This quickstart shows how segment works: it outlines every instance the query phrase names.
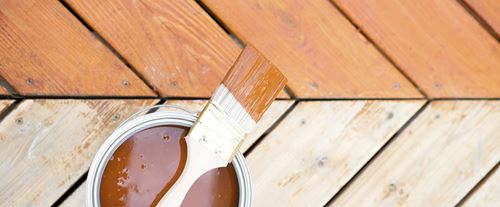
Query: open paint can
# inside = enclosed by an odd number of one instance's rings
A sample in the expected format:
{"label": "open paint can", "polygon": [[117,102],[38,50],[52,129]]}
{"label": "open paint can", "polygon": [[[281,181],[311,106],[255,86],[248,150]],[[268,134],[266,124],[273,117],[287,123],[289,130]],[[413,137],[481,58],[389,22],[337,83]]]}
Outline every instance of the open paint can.
{"label": "open paint can", "polygon": [[[177,166],[183,166],[182,155],[178,155],[170,160],[179,159],[174,163],[169,163],[169,155],[161,154],[170,149],[177,149],[177,154],[182,146],[176,146],[184,143],[183,137],[197,119],[197,114],[174,105],[160,105],[147,108],[133,115],[119,126],[110,136],[99,149],[91,165],[87,179],[86,200],[87,206],[94,207],[104,206],[103,204],[115,206],[117,201],[130,206],[138,205],[143,206],[153,205],[155,201],[161,198],[160,192],[164,193],[175,181],[174,176],[179,176],[182,169]],[[208,172],[197,180],[186,197],[185,201],[182,206],[200,206],[195,202],[204,202],[202,196],[216,203],[204,203],[204,205],[250,207],[252,195],[250,176],[245,160],[242,154],[238,152],[229,167]],[[175,166],[171,173],[172,180],[166,180],[162,171],[168,167]],[[221,190],[217,191],[217,183],[223,183],[230,191]],[[153,198],[147,198],[146,194],[153,194]],[[233,204],[227,204],[226,200],[233,200]],[[158,186],[162,186],[162,191],[158,191]],[[207,197],[207,194],[216,193]],[[160,133],[172,133],[163,135]]]}

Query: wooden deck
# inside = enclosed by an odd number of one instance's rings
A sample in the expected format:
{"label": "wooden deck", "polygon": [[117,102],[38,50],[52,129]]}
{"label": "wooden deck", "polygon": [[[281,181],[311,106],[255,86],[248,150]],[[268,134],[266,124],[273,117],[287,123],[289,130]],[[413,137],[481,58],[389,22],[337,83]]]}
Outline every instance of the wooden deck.
{"label": "wooden deck", "polygon": [[173,0],[0,0],[0,206],[83,206],[86,174],[95,152],[120,122],[143,107],[162,103],[179,105],[192,110],[200,110],[245,44],[251,43],[271,60],[289,78],[289,84],[242,147],[252,175],[255,206],[472,206],[499,207],[500,200],[500,0],[283,0]]}

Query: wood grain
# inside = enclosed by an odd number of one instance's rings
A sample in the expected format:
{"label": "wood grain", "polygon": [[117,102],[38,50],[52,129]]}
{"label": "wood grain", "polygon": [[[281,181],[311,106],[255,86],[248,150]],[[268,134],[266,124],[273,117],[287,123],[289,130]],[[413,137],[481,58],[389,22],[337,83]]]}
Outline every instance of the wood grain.
{"label": "wood grain", "polygon": [[371,43],[364,38],[331,4],[328,0],[313,0],[309,1],[291,0],[282,1],[264,0],[228,0],[224,1],[214,0],[202,0],[228,28],[246,43],[251,43],[260,51],[285,74],[289,81],[288,85],[293,93],[302,98],[398,98],[421,97],[420,93],[374,48]]}
{"label": "wood grain", "polygon": [[210,97],[215,89],[222,79],[225,73],[236,59],[241,50],[219,26],[204,12],[202,8],[193,1],[177,0],[173,1],[165,0],[125,0],[67,0],[70,6],[76,10],[82,17],[132,65],[142,74],[145,79],[159,91],[162,96]]}
{"label": "wood grain", "polygon": [[255,206],[322,206],[367,162],[370,158],[422,105],[424,101],[329,101],[325,102],[300,102],[288,116],[247,156],[247,160],[252,178]]}
{"label": "wood grain", "polygon": [[23,1],[4,0],[0,2],[0,74],[22,95],[88,96],[156,96],[153,92],[107,48],[90,33],[60,2],[51,0],[27,0]]}
{"label": "wood grain", "polygon": [[456,0],[421,0],[417,1],[411,0],[392,1],[388,0],[332,0],[337,3],[370,38],[374,40],[403,71],[431,98],[496,98],[500,97],[500,45]]}
{"label": "wood grain", "polygon": [[465,207],[477,207],[498,206],[500,203],[500,172],[498,169],[480,186],[481,187],[470,196],[465,202],[462,206]]}
{"label": "wood grain", "polygon": [[[246,152],[250,146],[268,130],[288,109],[293,103],[293,101],[283,100],[279,100],[274,102],[257,125],[255,129],[245,140],[240,149],[241,152]],[[201,111],[207,102],[208,101],[194,100],[168,100],[165,104],[180,106],[195,113]],[[62,205],[62,207],[71,207],[84,206],[83,202],[85,194],[86,183],[81,184],[77,190],[71,194],[71,195]]]}
{"label": "wood grain", "polygon": [[366,168],[333,203],[331,206],[454,206],[500,161],[500,134],[498,130],[500,126],[500,101],[437,101],[432,103]]}
{"label": "wood grain", "polygon": [[500,34],[500,1],[496,0],[464,0],[467,4],[477,12],[493,29],[498,34]]}
{"label": "wood grain", "polygon": [[0,206],[49,206],[57,199],[87,170],[95,153],[102,143],[118,125],[122,121],[143,106],[155,104],[156,100],[50,100],[38,99],[36,100],[26,100],[20,103],[18,107],[8,114],[0,124],[0,176]]}

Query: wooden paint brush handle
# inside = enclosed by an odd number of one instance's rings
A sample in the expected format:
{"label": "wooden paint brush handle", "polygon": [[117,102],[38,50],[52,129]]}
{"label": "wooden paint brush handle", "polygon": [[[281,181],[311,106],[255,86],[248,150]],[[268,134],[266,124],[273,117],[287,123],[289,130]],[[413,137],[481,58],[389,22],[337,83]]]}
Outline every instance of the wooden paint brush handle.
{"label": "wooden paint brush handle", "polygon": [[197,141],[193,139],[186,138],[187,148],[187,160],[184,168],[181,175],[172,187],[170,188],[157,205],[157,207],[179,207],[182,203],[185,196],[194,182],[206,172],[213,169],[227,166],[227,161],[222,159],[207,148]]}
{"label": "wooden paint brush handle", "polygon": [[233,158],[248,133],[252,130],[286,83],[286,79],[276,67],[252,46],[246,46],[219,86],[188,134],[186,140],[188,152],[186,165],[180,177],[162,198],[157,206],[162,207],[179,207],[193,183],[203,174],[212,169],[226,166]]}

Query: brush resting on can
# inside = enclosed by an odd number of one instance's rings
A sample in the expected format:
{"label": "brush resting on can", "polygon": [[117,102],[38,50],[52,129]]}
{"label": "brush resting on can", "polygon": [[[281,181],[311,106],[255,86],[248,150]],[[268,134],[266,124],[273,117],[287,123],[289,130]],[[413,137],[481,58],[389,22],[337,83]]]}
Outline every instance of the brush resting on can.
{"label": "brush resting on can", "polygon": [[246,46],[215,92],[211,99],[186,137],[187,149],[187,160],[183,171],[178,179],[162,198],[157,206],[162,207],[179,207],[191,186],[204,173],[215,168],[224,167],[231,161],[238,150],[247,134],[251,131],[285,85],[286,79],[278,69],[252,46]]}
{"label": "brush resting on can", "polygon": [[[157,126],[145,129],[128,138],[114,153],[106,165],[100,185],[100,206],[107,207],[132,206],[155,206],[164,194],[173,184],[180,174],[186,161],[187,150],[184,138],[189,130],[189,127],[170,124]],[[182,203],[183,207],[215,206],[220,207],[233,207],[239,204],[239,185],[235,169],[232,164],[224,168],[214,169],[206,173],[195,182]]]}

